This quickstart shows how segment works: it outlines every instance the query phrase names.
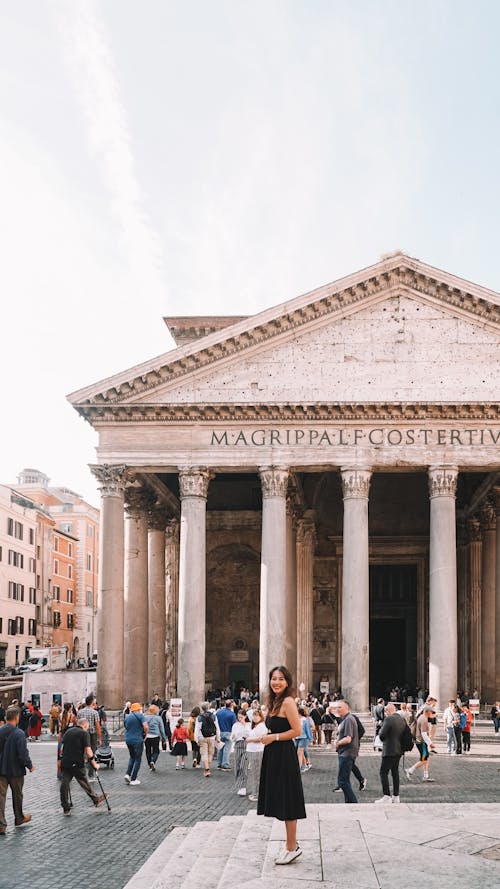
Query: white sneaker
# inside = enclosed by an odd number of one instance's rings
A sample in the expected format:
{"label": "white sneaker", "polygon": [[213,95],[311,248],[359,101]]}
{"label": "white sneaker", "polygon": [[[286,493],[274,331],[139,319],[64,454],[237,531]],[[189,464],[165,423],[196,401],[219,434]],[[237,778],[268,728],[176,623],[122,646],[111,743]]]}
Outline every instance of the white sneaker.
{"label": "white sneaker", "polygon": [[237,791],[237,795],[242,796],[246,796],[246,788],[242,788]]}
{"label": "white sneaker", "polygon": [[127,773],[124,777],[125,782],[128,784],[132,783],[131,782],[131,779],[129,775]]}
{"label": "white sneaker", "polygon": [[393,796],[392,799],[392,803],[396,804],[400,804],[400,797],[398,796]]}
{"label": "white sneaker", "polygon": [[141,781],[138,779],[133,779],[135,780],[131,780],[130,783],[131,786],[136,786],[141,784]]}
{"label": "white sneaker", "polygon": [[378,799],[373,802],[376,804],[385,804],[393,802],[391,796],[385,795],[383,797]]}
{"label": "white sneaker", "polygon": [[405,774],[408,781],[411,781],[412,779],[412,774],[411,769],[404,769]]}
{"label": "white sneaker", "polygon": [[285,851],[280,854],[275,861],[275,865],[284,865],[288,864],[292,862],[302,854],[302,850],[298,847],[293,851],[288,851],[285,846]]}

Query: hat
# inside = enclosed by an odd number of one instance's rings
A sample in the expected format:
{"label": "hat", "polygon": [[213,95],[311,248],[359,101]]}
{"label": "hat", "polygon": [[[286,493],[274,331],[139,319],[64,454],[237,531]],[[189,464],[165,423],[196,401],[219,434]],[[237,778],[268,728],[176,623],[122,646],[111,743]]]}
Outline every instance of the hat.
{"label": "hat", "polygon": [[139,703],[133,703],[130,708],[131,712],[136,712],[141,710],[142,709],[142,705]]}

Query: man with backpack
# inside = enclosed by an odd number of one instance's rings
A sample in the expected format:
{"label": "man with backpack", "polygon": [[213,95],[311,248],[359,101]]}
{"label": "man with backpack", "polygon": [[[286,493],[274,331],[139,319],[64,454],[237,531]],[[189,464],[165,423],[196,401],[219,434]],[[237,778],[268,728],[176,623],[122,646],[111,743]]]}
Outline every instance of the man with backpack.
{"label": "man with backpack", "polygon": [[[383,795],[376,803],[400,803],[399,788],[399,765],[400,759],[404,752],[408,752],[414,747],[410,729],[406,721],[399,716],[393,703],[388,703],[385,709],[385,718],[382,724],[379,735],[383,745],[380,773]],[[393,795],[391,798],[388,777],[390,771],[392,776],[393,788]]]}
{"label": "man with backpack", "polygon": [[219,727],[215,718],[210,710],[210,703],[206,701],[201,704],[201,712],[196,721],[194,732],[194,740],[199,745],[201,757],[204,765],[204,777],[210,777],[211,773],[211,763],[213,759],[215,751],[215,745],[221,741]]}

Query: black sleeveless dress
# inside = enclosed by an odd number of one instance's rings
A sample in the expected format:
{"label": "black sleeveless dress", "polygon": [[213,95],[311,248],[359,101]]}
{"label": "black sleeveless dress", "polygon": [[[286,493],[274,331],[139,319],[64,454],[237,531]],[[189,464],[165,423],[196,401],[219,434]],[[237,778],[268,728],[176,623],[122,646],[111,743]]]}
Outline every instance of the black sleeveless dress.
{"label": "black sleeveless dress", "polygon": [[[306,818],[303,790],[300,771],[296,749],[292,740],[280,741],[265,746],[263,756],[260,778],[257,814],[275,818],[282,821],[288,821]],[[279,716],[269,716],[265,722],[271,733],[282,733],[288,731],[291,727],[287,719]]]}

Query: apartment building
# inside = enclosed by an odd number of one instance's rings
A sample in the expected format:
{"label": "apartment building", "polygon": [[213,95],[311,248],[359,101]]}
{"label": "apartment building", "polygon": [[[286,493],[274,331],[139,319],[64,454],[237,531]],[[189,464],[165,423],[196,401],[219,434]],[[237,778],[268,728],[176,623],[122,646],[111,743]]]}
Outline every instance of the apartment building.
{"label": "apartment building", "polygon": [[7,487],[0,485],[0,671],[24,662],[30,649],[36,645],[37,637],[37,592],[36,549],[37,515],[32,503]]}

